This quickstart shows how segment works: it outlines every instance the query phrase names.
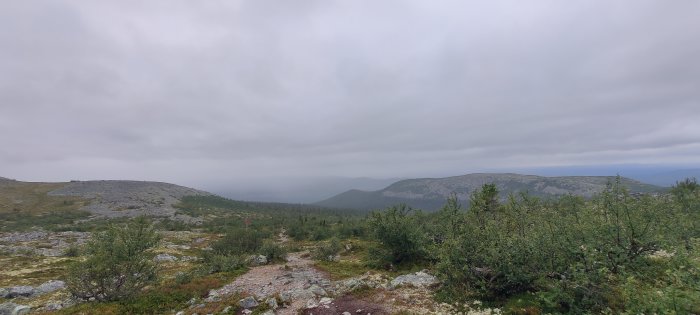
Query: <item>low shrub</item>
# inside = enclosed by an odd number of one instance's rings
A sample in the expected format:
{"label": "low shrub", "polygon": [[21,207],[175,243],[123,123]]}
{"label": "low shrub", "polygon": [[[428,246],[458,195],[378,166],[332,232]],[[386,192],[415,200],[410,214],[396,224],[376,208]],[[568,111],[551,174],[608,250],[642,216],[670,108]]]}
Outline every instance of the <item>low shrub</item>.
{"label": "low shrub", "polygon": [[136,219],[122,227],[112,226],[106,231],[95,235],[85,248],[87,259],[71,266],[67,280],[67,287],[73,296],[82,299],[89,299],[93,298],[99,301],[111,301],[127,299],[137,294],[144,287],[156,281],[156,266],[153,262],[153,254],[150,250],[158,243],[159,238],[152,226],[144,217]]}
{"label": "low shrub", "polygon": [[320,245],[315,251],[314,254],[314,258],[318,260],[327,261],[334,261],[337,254],[342,250],[342,246],[340,242],[337,238],[334,238]]}
{"label": "low shrub", "polygon": [[270,240],[264,242],[259,251],[260,254],[266,256],[269,262],[281,262],[286,260],[287,253],[285,249],[278,244]]}

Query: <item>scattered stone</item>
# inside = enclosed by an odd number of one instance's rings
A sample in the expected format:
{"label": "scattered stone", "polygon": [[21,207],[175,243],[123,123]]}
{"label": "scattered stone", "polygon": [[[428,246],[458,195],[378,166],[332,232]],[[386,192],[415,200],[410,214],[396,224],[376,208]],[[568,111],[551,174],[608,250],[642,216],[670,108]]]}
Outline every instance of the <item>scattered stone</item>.
{"label": "scattered stone", "polygon": [[315,284],[308,289],[315,295],[318,296],[327,296],[327,292],[321,287]]}
{"label": "scattered stone", "polygon": [[178,258],[172,255],[168,254],[160,254],[154,257],[154,261],[159,262],[173,262],[178,260]]}
{"label": "scattered stone", "polygon": [[346,311],[341,314],[343,315],[351,315],[351,313]]}
{"label": "scattered stone", "polygon": [[279,307],[276,299],[274,298],[268,298],[265,303],[272,309],[274,310],[278,308]]}
{"label": "scattered stone", "polygon": [[232,306],[228,306],[224,308],[221,313],[224,314],[226,314],[230,312],[233,307]]}
{"label": "scattered stone", "polygon": [[315,300],[316,299],[312,299],[314,298],[307,300],[306,304],[306,308],[308,309],[315,308],[319,306]]}
{"label": "scattered stone", "polygon": [[281,293],[280,294],[280,300],[284,303],[286,303],[291,302],[293,295],[292,291],[285,291]]}
{"label": "scattered stone", "polygon": [[239,303],[240,306],[245,309],[249,309],[258,306],[258,302],[256,300],[253,296],[249,296],[245,298],[240,300]]}
{"label": "scattered stone", "polygon": [[333,299],[328,297],[323,297],[319,302],[320,305],[327,305],[333,302]]}
{"label": "scattered stone", "polygon": [[185,315],[185,312],[184,311],[180,311],[175,314],[176,315]]}
{"label": "scattered stone", "polygon": [[397,277],[391,281],[391,288],[395,288],[400,286],[425,287],[430,287],[438,284],[439,282],[437,278],[429,274],[424,271],[420,271],[413,274],[402,275]]}
{"label": "scattered stone", "polygon": [[260,315],[275,315],[275,312],[272,310],[268,310],[264,312]]}

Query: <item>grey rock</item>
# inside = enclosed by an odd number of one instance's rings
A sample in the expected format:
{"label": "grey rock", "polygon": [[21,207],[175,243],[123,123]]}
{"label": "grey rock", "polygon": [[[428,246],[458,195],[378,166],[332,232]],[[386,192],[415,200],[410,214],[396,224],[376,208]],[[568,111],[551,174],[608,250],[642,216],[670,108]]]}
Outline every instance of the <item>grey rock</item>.
{"label": "grey rock", "polygon": [[228,306],[224,308],[221,313],[224,314],[226,314],[230,312],[233,307],[232,306]]}
{"label": "grey rock", "polygon": [[160,254],[154,257],[154,261],[159,262],[173,262],[178,260],[178,258],[172,255],[168,254]]}
{"label": "grey rock", "polygon": [[185,315],[185,312],[184,311],[180,311],[175,314],[176,315]]}
{"label": "grey rock", "polygon": [[308,299],[306,303],[306,307],[307,309],[314,308],[319,306],[315,299]]}
{"label": "grey rock", "polygon": [[267,257],[264,255],[255,255],[257,256],[253,256],[251,260],[254,265],[264,265],[268,263]]}
{"label": "grey rock", "polygon": [[31,310],[32,309],[28,306],[24,305],[20,305],[16,306],[11,314],[12,315],[23,315],[28,314]]}
{"label": "grey rock", "polygon": [[293,291],[285,291],[281,293],[280,294],[280,300],[284,303],[286,303],[291,302],[291,301],[293,297]]}
{"label": "grey rock", "polygon": [[9,293],[9,289],[5,288],[0,288],[0,298],[9,298],[7,297]]}
{"label": "grey rock", "polygon": [[265,302],[272,310],[277,309],[279,307],[276,299],[274,298],[268,298]]}
{"label": "grey rock", "polygon": [[346,311],[341,314],[343,315],[351,315],[351,313]]}
{"label": "grey rock", "polygon": [[248,309],[255,307],[259,305],[255,298],[253,296],[249,296],[239,301],[239,305],[243,308]]}
{"label": "grey rock", "polygon": [[0,304],[0,315],[23,315],[27,314],[32,310],[29,306],[12,303],[2,303],[4,304]]}
{"label": "grey rock", "polygon": [[11,315],[12,313],[12,312],[16,306],[16,304],[12,303],[3,303],[1,304],[0,305],[0,315]]}
{"label": "grey rock", "polygon": [[272,310],[268,310],[263,313],[260,315],[275,315],[275,312]]}
{"label": "grey rock", "polygon": [[309,289],[314,295],[319,296],[326,296],[327,294],[327,292],[321,287],[317,285],[312,285]]}
{"label": "grey rock", "polygon": [[328,305],[328,304],[332,303],[333,299],[328,297],[323,297],[319,302],[320,305]]}
{"label": "grey rock", "polygon": [[60,280],[51,280],[39,285],[35,290],[39,292],[37,293],[48,293],[65,288],[65,282]]}
{"label": "grey rock", "polygon": [[392,288],[403,286],[422,287],[428,287],[433,286],[439,284],[439,280],[435,277],[429,274],[424,271],[420,271],[413,274],[401,275],[392,280],[390,284]]}
{"label": "grey rock", "polygon": [[17,287],[12,287],[8,288],[9,292],[6,294],[6,298],[24,297],[28,297],[33,296],[36,292],[33,287],[29,286],[15,286]]}

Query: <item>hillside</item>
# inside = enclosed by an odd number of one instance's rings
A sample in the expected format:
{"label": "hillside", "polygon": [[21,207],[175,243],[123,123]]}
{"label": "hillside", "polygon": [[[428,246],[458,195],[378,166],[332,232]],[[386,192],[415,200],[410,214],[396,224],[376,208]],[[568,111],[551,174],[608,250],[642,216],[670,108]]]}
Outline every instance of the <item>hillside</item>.
{"label": "hillside", "polygon": [[[322,201],[315,203],[321,206],[362,209],[373,209],[382,208],[399,203],[405,203],[413,207],[428,210],[435,210],[440,208],[450,194],[455,193],[461,201],[468,201],[469,195],[475,190],[487,183],[495,183],[504,199],[509,193],[516,193],[526,191],[535,196],[547,198],[570,194],[586,197],[590,197],[603,190],[608,182],[615,180],[615,176],[581,176],[547,177],[530,175],[510,174],[494,174],[480,173],[444,178],[434,178],[412,179],[399,181],[379,191],[369,191],[351,190]],[[647,184],[627,178],[621,178],[622,184],[633,192],[640,193],[662,191],[662,187]]]}
{"label": "hillside", "polygon": [[115,180],[111,181],[76,181],[65,183],[26,182],[10,180],[2,178],[0,182],[0,213],[12,213],[26,215],[38,215],[81,212],[97,217],[132,217],[142,215],[171,217],[186,221],[191,218],[184,216],[176,215],[176,210],[173,206],[186,196],[193,196],[210,195],[209,193],[177,185],[157,182]]}

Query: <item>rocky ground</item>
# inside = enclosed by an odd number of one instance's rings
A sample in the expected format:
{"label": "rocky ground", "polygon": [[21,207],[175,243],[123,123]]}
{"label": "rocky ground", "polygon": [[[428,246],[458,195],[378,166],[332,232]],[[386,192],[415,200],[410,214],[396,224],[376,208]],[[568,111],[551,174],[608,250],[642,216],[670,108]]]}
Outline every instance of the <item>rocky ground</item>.
{"label": "rocky ground", "polygon": [[[353,277],[331,280],[330,275],[317,268],[308,249],[288,254],[286,263],[267,264],[263,259],[259,264],[226,285],[210,291],[206,297],[192,300],[188,307],[179,311],[177,315],[194,314],[204,315],[214,309],[231,314],[235,308],[238,314],[263,314],[267,315],[318,314],[458,314],[453,305],[434,302],[433,291],[441,284],[428,270],[396,276],[381,272],[371,271]],[[75,304],[66,289],[63,280],[69,263],[79,258],[63,256],[71,245],[85,243],[89,237],[89,233],[32,231],[21,233],[0,233],[0,245],[4,252],[0,254],[0,267],[3,271],[0,277],[0,315],[24,314],[31,311],[50,312]],[[179,272],[189,270],[196,264],[202,251],[207,249],[217,235],[186,231],[161,232],[163,240],[156,251],[155,261],[159,263],[164,277],[173,277]],[[499,310],[479,310],[479,304],[467,305],[465,309],[474,309],[461,314],[500,314]],[[289,239],[281,232],[278,242],[286,243]]]}
{"label": "rocky ground", "polygon": [[[377,314],[459,314],[452,305],[434,302],[432,295],[439,282],[435,277],[424,271],[399,276],[393,278],[383,273],[368,272],[360,276],[331,282],[328,275],[316,269],[308,251],[289,253],[287,263],[254,267],[248,272],[222,288],[210,291],[209,295],[199,304],[178,314],[197,314],[197,308],[204,308],[206,303],[217,302],[231,295],[240,294],[248,297],[238,301],[238,306],[243,308],[242,314],[249,314],[261,306],[268,309],[264,314],[290,315],[295,314],[360,314],[364,315]],[[478,310],[478,303],[464,306],[467,311],[461,314],[500,314],[500,310],[494,309]]]}
{"label": "rocky ground", "polygon": [[[68,231],[63,232],[31,231],[24,232],[0,233],[0,315],[22,314],[32,311],[50,312],[75,304],[66,289],[64,281],[68,266],[79,258],[68,255],[69,248],[87,243],[90,233]],[[212,236],[207,234],[185,231],[160,233],[163,238],[155,259],[160,265],[165,277],[171,277],[181,270],[188,270],[198,259],[198,253],[204,248],[208,247]]]}

